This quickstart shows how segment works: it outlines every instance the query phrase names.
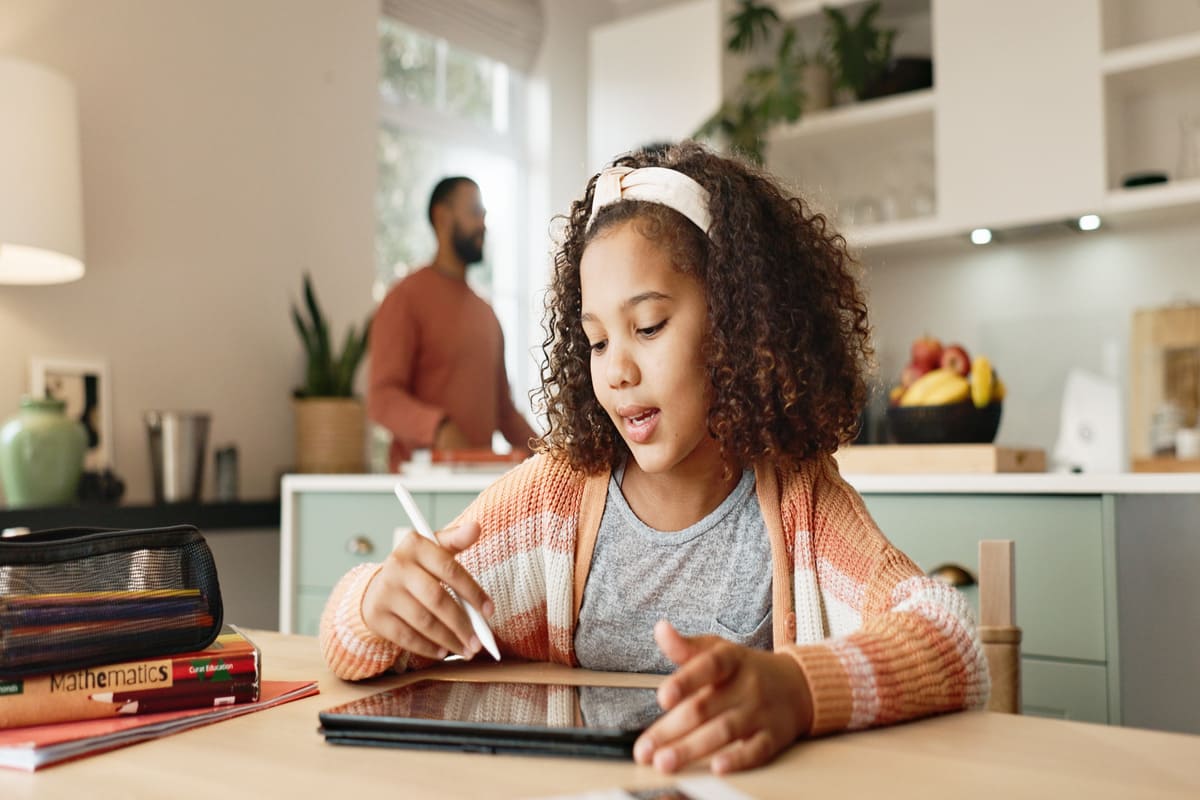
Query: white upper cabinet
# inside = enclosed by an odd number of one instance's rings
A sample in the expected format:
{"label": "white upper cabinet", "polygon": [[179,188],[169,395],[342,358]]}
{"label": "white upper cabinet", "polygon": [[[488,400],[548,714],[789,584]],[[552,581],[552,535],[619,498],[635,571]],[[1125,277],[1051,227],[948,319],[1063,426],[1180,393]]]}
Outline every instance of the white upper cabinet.
{"label": "white upper cabinet", "polygon": [[[821,109],[806,109],[797,123],[777,126],[767,134],[766,165],[833,220],[852,246],[873,251],[967,245],[966,233],[977,226],[1000,229],[1061,222],[1086,213],[1101,213],[1106,227],[1142,220],[1200,219],[1200,0],[883,0],[876,24],[896,31],[896,56],[932,56],[934,87]],[[590,52],[589,151],[593,171],[616,154],[651,142],[687,136],[720,105],[723,71],[732,88],[742,77],[737,59],[724,52],[725,20],[735,5],[729,0],[693,0],[620,20],[593,31]],[[779,16],[792,23],[809,51],[827,29],[822,6],[841,7],[854,18],[866,7],[866,0],[777,0]],[[1160,173],[1167,181],[1153,185],[1129,186],[1147,173]]]}
{"label": "white upper cabinet", "polygon": [[1150,0],[1134,3],[1123,0],[1103,0],[1103,48],[1101,68],[1105,93],[1108,211],[1132,216],[1150,214],[1160,218],[1170,211],[1185,220],[1200,220],[1200,3],[1195,0]]}
{"label": "white upper cabinet", "polygon": [[723,18],[720,0],[694,0],[616,21],[593,29],[590,33],[588,119],[589,172],[596,171],[618,154],[655,142],[689,137],[722,103]]}
{"label": "white upper cabinet", "polygon": [[934,0],[932,19],[935,74],[938,100],[935,121],[939,217],[946,228],[1001,227],[1049,221],[1100,210],[1105,194],[1105,158],[1103,142],[1103,100],[1100,76],[1100,18],[1097,0]]}

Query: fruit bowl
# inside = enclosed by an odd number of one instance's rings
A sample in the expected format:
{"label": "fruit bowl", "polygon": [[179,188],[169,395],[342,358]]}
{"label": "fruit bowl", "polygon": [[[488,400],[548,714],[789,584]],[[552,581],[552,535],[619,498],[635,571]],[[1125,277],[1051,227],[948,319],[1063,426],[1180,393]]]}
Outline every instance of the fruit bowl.
{"label": "fruit bowl", "polygon": [[892,406],[887,409],[887,419],[890,435],[893,441],[903,444],[991,443],[995,438],[999,425],[1002,408],[1002,402],[994,402],[981,409],[976,408],[970,400],[962,402],[944,405],[916,406]]}

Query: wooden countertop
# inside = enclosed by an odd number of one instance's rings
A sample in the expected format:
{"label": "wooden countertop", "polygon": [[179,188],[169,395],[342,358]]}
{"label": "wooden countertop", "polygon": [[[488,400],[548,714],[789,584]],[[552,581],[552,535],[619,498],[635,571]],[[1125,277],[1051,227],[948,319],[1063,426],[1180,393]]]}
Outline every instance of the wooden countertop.
{"label": "wooden countertop", "polygon": [[[307,797],[335,800],[341,797],[422,798],[535,797],[613,788],[644,788],[672,783],[674,779],[630,762],[484,755],[326,745],[316,730],[319,710],[411,679],[397,675],[358,685],[341,682],[323,668],[314,638],[250,631],[263,651],[267,679],[319,679],[321,695],[187,732],[53,767],[34,774],[0,771],[0,796],[8,800],[31,798],[244,798]],[[1200,737],[969,711],[882,729],[798,743],[766,767],[726,778],[733,787],[755,798],[835,797],[926,798],[936,795],[973,798],[1074,797],[1105,798],[1200,797]],[[495,675],[573,682],[580,672],[537,664],[440,667],[461,678]],[[612,683],[652,685],[654,676],[608,675]],[[695,767],[684,775],[704,775]]]}

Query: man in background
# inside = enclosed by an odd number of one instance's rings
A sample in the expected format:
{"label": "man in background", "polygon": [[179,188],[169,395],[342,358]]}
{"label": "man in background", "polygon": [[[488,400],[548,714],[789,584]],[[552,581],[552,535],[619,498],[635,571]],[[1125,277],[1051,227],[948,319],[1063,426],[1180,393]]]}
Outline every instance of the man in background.
{"label": "man in background", "polygon": [[369,358],[368,416],[394,434],[388,460],[392,472],[417,449],[490,448],[493,432],[499,430],[516,451],[528,451],[528,441],[537,435],[512,402],[504,361],[504,343],[501,327],[491,307],[466,284],[466,268],[483,260],[485,213],[478,184],[464,176],[441,179],[431,194],[428,214],[438,242],[433,262],[393,285],[376,312],[370,331]]}

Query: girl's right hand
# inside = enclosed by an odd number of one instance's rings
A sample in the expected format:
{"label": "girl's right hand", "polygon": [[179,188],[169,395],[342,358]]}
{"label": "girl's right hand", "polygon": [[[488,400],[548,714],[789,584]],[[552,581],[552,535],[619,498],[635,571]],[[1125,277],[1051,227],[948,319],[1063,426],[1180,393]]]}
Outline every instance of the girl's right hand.
{"label": "girl's right hand", "polygon": [[414,654],[440,661],[453,651],[469,659],[479,652],[481,644],[475,635],[466,612],[451,598],[444,587],[449,587],[464,601],[472,604],[488,619],[495,610],[490,599],[464,567],[454,559],[454,555],[474,543],[480,534],[478,523],[470,522],[459,527],[436,533],[440,544],[435,544],[413,531],[393,550],[367,587],[363,601],[363,618],[368,628],[377,635]]}

